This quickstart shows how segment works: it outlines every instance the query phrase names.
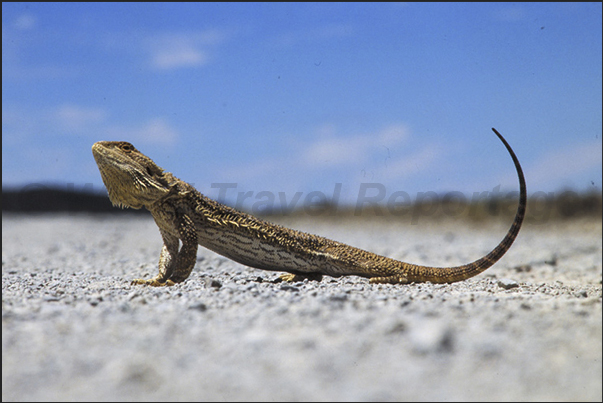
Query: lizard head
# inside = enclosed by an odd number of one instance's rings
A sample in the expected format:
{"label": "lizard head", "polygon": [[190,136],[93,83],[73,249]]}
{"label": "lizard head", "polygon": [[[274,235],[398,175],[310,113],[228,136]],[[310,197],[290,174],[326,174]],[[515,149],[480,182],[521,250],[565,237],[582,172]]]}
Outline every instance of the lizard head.
{"label": "lizard head", "polygon": [[133,145],[127,142],[119,141],[112,142],[108,141],[99,141],[92,146],[92,151],[113,206],[128,207],[138,209],[146,205],[150,205],[169,193],[170,188],[162,168],[157,165],[149,158],[136,149]]}

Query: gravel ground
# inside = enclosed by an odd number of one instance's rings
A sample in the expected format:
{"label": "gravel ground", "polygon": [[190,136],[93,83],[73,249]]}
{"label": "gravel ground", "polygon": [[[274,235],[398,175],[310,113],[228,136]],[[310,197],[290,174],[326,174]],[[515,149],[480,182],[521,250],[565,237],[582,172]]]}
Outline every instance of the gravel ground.
{"label": "gravel ground", "polygon": [[[129,286],[130,279],[155,275],[161,241],[151,217],[79,216],[16,216],[4,214],[2,222],[2,400],[378,400],[602,400],[602,230],[600,220],[560,221],[525,226],[511,250],[498,264],[476,278],[449,285],[369,285],[366,279],[355,277],[289,284],[274,282],[278,274],[251,269],[200,248],[197,264],[189,280],[170,289]],[[413,263],[447,266],[475,260],[501,240],[509,224],[483,225],[455,223],[407,225],[390,222],[343,222],[317,218],[285,223],[292,226]]]}

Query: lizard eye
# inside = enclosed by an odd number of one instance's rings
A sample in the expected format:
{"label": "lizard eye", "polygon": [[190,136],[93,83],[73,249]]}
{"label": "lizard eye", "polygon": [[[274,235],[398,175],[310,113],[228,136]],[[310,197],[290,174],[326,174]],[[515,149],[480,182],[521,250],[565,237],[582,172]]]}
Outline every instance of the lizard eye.
{"label": "lizard eye", "polygon": [[133,150],[133,146],[132,145],[128,143],[125,143],[121,145],[122,150],[126,152],[129,152]]}

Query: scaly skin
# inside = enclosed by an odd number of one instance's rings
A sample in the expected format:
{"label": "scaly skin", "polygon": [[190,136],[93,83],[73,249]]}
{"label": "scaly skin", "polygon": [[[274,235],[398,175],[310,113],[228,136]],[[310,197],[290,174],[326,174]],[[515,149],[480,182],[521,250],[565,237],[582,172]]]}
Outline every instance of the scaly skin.
{"label": "scaly skin", "polygon": [[520,189],[519,205],[511,228],[497,247],[485,256],[471,263],[455,267],[429,267],[406,263],[382,256],[329,239],[276,225],[226,206],[206,197],[191,186],[165,171],[128,142],[98,142],[93,145],[92,151],[113,205],[138,209],[144,207],[150,211],[158,226],[164,242],[159,261],[159,274],[150,280],[136,279],[132,284],[145,284],[153,286],[164,286],[182,282],[188,278],[195,264],[198,244],[238,262],[258,269],[289,272],[280,276],[285,281],[297,281],[307,278],[321,281],[322,275],[334,276],[355,275],[369,278],[370,283],[382,283],[401,284],[417,282],[450,283],[474,277],[493,265],[507,252],[517,236],[524,218],[526,206],[526,186],[520,163],[508,143],[496,130],[492,129],[504,144],[513,159],[519,179]]}

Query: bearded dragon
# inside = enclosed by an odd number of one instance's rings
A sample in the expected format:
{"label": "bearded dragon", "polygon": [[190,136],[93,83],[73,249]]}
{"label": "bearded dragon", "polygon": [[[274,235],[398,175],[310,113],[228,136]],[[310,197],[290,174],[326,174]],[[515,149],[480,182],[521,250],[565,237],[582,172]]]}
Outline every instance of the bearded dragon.
{"label": "bearded dragon", "polygon": [[513,150],[500,133],[492,129],[506,147],[513,160],[518,175],[520,188],[519,205],[513,222],[505,237],[490,253],[471,263],[454,267],[428,267],[399,261],[319,236],[276,225],[219,203],[203,195],[192,186],[165,171],[131,144],[123,141],[99,141],[92,146],[92,152],[113,205],[138,209],[144,207],[150,211],[161,233],[163,244],[159,260],[159,274],[151,279],[136,279],[131,283],[155,286],[168,286],[182,282],[188,278],[195,264],[198,244],[239,263],[263,270],[288,272],[279,277],[284,281],[300,281],[306,278],[321,281],[323,274],[335,277],[354,275],[369,278],[370,283],[402,284],[423,282],[448,283],[466,280],[488,269],[507,252],[518,235],[526,211],[526,184],[520,164]]}

